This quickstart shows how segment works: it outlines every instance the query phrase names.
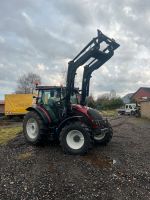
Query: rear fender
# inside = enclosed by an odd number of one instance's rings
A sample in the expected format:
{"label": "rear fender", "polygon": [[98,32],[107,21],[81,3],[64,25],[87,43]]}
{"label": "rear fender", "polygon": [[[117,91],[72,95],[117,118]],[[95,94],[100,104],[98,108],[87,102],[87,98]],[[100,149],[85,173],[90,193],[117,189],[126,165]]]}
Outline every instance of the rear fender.
{"label": "rear fender", "polygon": [[49,115],[45,109],[40,107],[40,106],[36,107],[30,107],[25,110],[29,111],[33,111],[37,113],[38,113],[38,114],[42,119],[45,125],[46,124],[47,125],[51,123],[51,119]]}

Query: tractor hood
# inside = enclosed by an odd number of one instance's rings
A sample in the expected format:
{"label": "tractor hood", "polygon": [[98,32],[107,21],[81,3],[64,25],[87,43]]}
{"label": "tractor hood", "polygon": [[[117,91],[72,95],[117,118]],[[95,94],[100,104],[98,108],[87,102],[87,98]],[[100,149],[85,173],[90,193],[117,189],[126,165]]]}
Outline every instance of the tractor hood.
{"label": "tractor hood", "polygon": [[73,109],[85,115],[89,118],[93,120],[102,120],[102,117],[100,113],[95,109],[89,107],[76,104],[73,104],[72,107]]}
{"label": "tractor hood", "polygon": [[89,115],[95,120],[102,120],[102,116],[101,116],[100,112],[95,109],[91,108],[90,107],[87,111],[88,115]]}

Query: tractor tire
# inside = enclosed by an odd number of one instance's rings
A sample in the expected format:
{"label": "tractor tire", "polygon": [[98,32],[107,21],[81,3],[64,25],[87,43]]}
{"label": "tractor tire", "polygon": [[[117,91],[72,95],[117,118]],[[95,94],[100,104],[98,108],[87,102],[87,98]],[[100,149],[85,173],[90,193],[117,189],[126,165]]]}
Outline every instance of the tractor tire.
{"label": "tractor tire", "polygon": [[95,144],[104,145],[106,146],[111,140],[113,135],[113,130],[109,122],[108,125],[106,128],[109,128],[109,131],[103,134],[99,134],[98,136],[98,133],[95,137],[94,135],[94,142]]}
{"label": "tractor tire", "polygon": [[43,143],[44,139],[44,135],[45,136],[47,132],[46,127],[43,122],[41,118],[36,112],[32,111],[31,111],[27,113],[24,118],[23,123],[23,131],[25,138],[27,142],[35,145],[39,145]]}
{"label": "tractor tire", "polygon": [[83,155],[87,153],[92,147],[92,141],[90,131],[88,127],[80,122],[72,122],[64,127],[61,132],[60,135],[59,140],[60,138],[60,144],[64,152],[64,153],[68,154],[77,155]]}

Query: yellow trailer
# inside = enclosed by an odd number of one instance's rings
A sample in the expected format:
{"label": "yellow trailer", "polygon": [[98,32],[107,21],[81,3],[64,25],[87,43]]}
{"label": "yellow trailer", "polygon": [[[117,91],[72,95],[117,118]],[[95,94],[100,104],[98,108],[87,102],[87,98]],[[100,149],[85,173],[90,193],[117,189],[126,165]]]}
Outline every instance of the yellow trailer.
{"label": "yellow trailer", "polygon": [[32,106],[33,100],[33,96],[35,95],[31,94],[9,94],[5,95],[5,115],[9,116],[18,115],[23,115],[27,113],[26,109],[31,106]]}

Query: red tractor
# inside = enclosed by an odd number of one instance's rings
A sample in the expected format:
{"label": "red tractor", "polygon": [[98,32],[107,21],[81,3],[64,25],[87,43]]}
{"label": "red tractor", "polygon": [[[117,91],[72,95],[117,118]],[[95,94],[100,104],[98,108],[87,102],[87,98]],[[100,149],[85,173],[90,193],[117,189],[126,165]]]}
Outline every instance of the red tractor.
{"label": "red tractor", "polygon": [[[107,144],[111,140],[113,133],[112,127],[111,126],[107,119],[103,119],[99,112],[96,110],[86,106],[86,98],[89,94],[89,85],[92,72],[97,69],[113,56],[114,52],[119,46],[114,40],[109,38],[102,33],[98,29],[98,36],[92,39],[74,59],[69,62],[67,76],[66,87],[50,86],[37,86],[38,94],[36,101],[36,105],[27,109],[29,112],[25,115],[23,123],[23,129],[24,135],[27,141],[32,144],[40,144],[44,139],[48,137],[54,140],[56,139],[60,141],[60,145],[61,145],[64,152],[70,154],[77,154],[82,155],[88,152],[94,142],[100,144]],[[80,90],[74,87],[74,82],[77,68],[85,64],[83,75],[82,89]]]}

